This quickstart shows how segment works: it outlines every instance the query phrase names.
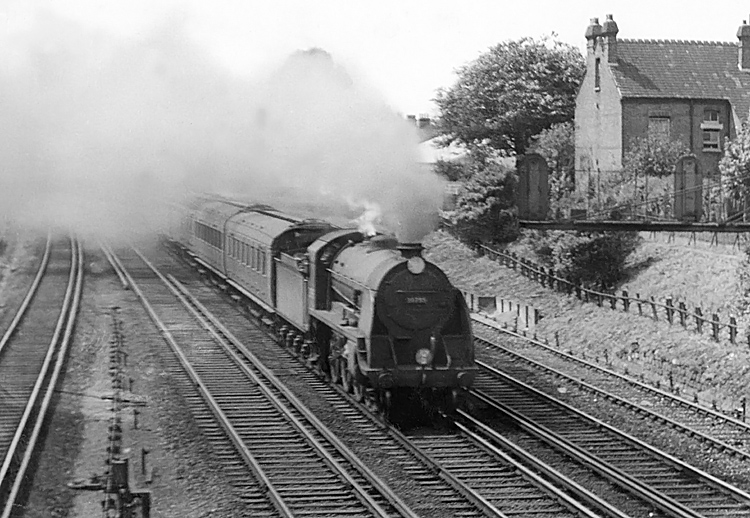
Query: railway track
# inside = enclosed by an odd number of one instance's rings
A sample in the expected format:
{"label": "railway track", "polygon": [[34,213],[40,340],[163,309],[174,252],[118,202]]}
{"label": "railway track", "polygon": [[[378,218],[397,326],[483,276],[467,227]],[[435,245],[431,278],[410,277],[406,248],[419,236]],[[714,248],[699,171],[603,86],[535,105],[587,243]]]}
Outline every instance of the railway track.
{"label": "railway track", "polygon": [[[649,463],[641,462],[641,470],[659,474],[666,481],[657,488],[649,487],[649,475],[632,469],[643,452],[626,452],[617,445],[615,459],[592,455],[581,444],[573,444],[579,451],[564,445],[565,441],[545,431],[545,427],[505,410],[505,416],[509,415],[528,432],[526,442],[532,451],[539,446],[530,444],[535,441],[553,445],[562,457],[578,454],[577,462],[621,493],[629,492],[636,503],[622,507],[627,513],[620,511],[612,504],[559,471],[541,467],[547,479],[564,489],[548,488],[541,490],[522,469],[512,468],[500,459],[524,457],[519,453],[511,453],[513,445],[504,443],[502,451],[495,446],[503,440],[490,427],[475,421],[467,414],[459,416],[467,425],[458,425],[460,431],[398,438],[398,431],[381,428],[373,433],[362,409],[356,407],[355,402],[342,400],[340,390],[335,390],[302,367],[294,368],[279,353],[279,349],[255,339],[243,341],[250,347],[257,342],[258,356],[287,383],[309,377],[309,385],[321,384],[321,392],[332,391],[330,401],[350,422],[351,433],[376,444],[400,465],[401,469],[426,488],[442,485],[439,496],[451,509],[452,515],[473,516],[487,515],[504,516],[520,513],[524,515],[551,513],[556,516],[588,516],[592,511],[607,516],[622,516],[644,513],[653,516],[747,516],[746,495],[732,493],[731,489],[716,481],[703,485],[694,483],[702,477],[683,476],[683,469],[690,470],[689,466],[673,467],[671,458],[659,457]],[[229,299],[218,294],[216,288],[189,286],[206,305],[216,308],[220,299],[226,307],[219,311],[222,322],[239,335],[252,335],[246,316],[239,313]],[[588,507],[579,504],[577,510],[556,501],[555,491],[559,494],[573,494]],[[621,466],[614,463],[618,456],[631,457],[631,465]],[[560,414],[559,409],[547,409],[539,413],[548,417]],[[571,434],[586,436],[585,428],[570,427]],[[604,442],[616,444],[611,437],[606,437]],[[474,502],[473,509],[465,503],[467,499]],[[562,418],[563,423],[569,424],[567,416]],[[690,499],[690,493],[701,502]],[[515,477],[508,474],[516,469]],[[293,351],[286,351],[290,359]]]}
{"label": "railway track", "polygon": [[[252,516],[416,516],[385,484],[368,469],[288,391],[280,381],[247,352],[241,354],[242,344],[199,303],[190,297],[174,278],[167,279],[140,254],[120,255],[119,262],[130,284],[169,344],[189,380],[183,377],[183,384],[198,389],[199,395],[187,395],[191,408],[209,438],[216,439],[217,457],[225,464],[227,474],[242,493]],[[230,438],[234,451],[229,451],[224,439],[216,436],[220,429],[222,434]]]}
{"label": "railway track", "polygon": [[38,273],[16,315],[0,341],[0,461],[0,517],[10,517],[22,492],[28,489],[25,476],[33,457],[36,445],[41,436],[42,426],[50,408],[51,399],[62,368],[75,321],[82,291],[83,267],[83,256],[80,244],[75,240],[53,240],[49,236]]}
{"label": "railway track", "polygon": [[[345,433],[360,442],[368,441],[382,450],[396,463],[395,469],[408,475],[442,503],[439,507],[450,509],[451,515],[470,516],[482,514],[492,516],[547,514],[551,512],[555,516],[625,516],[615,506],[608,504],[545,464],[536,460],[531,470],[524,464],[529,462],[528,456],[511,445],[506,445],[504,450],[513,452],[513,456],[493,446],[466,427],[459,426],[460,430],[428,435],[405,435],[394,429],[381,426],[373,427],[374,416],[368,409],[346,394],[342,388],[330,385],[296,362],[296,354],[290,349],[281,349],[276,345],[266,343],[255,352],[261,361],[289,383],[305,381],[300,391],[309,391],[311,387],[325,397],[335,411],[327,409],[318,413],[329,416],[337,412],[347,419]],[[203,302],[219,312],[224,323],[240,335],[248,326],[247,318],[236,311],[236,306],[217,294],[216,288],[192,285],[191,290],[197,293]],[[556,487],[537,473],[542,473],[550,480],[554,480],[562,489]],[[476,510],[472,511],[466,500],[472,502]]]}
{"label": "railway track", "polygon": [[650,446],[534,388],[515,379],[506,373],[480,362],[481,369],[470,393],[504,419],[510,419],[526,433],[516,443],[533,451],[534,445],[530,441],[540,441],[618,485],[621,489],[652,505],[666,516],[750,516],[750,495],[720,480]]}
{"label": "railway track", "polygon": [[[506,347],[493,340],[478,339],[479,344],[491,350],[493,358],[500,360],[499,364],[524,365],[532,372],[560,380],[630,410],[645,423],[657,422],[698,441],[720,453],[744,460],[750,460],[750,425],[711,408],[706,407],[674,394],[649,385],[629,376],[623,375],[535,340],[530,339],[493,325],[486,319],[477,316],[475,322],[492,330],[506,333],[525,344],[523,352]],[[648,406],[640,403],[646,399]]]}

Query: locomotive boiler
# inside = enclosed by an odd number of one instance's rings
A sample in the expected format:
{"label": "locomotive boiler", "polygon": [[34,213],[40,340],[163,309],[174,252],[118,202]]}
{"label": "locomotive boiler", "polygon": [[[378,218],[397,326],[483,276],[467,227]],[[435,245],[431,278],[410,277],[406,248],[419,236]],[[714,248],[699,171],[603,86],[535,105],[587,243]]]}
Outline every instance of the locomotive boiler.
{"label": "locomotive boiler", "polygon": [[285,344],[301,356],[312,366],[361,400],[369,397],[388,414],[401,396],[417,394],[445,406],[452,406],[460,389],[469,387],[473,382],[476,370],[469,312],[462,295],[451,283],[442,270],[422,257],[422,246],[417,243],[399,243],[394,237],[383,235],[367,237],[357,229],[342,229],[324,221],[300,219],[264,205],[252,205],[214,198],[205,198],[183,207],[182,223],[172,237],[196,261],[220,278],[232,290],[243,296],[251,311],[274,330]]}

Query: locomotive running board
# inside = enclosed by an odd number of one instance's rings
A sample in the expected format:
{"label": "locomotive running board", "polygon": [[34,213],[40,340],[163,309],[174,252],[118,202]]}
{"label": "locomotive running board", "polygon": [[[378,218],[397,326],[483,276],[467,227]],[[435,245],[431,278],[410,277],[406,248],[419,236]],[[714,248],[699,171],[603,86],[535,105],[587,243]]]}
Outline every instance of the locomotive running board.
{"label": "locomotive running board", "polygon": [[341,316],[340,312],[326,311],[325,310],[311,309],[309,312],[311,316],[328,325],[332,329],[356,343],[361,339],[363,340],[366,338],[366,334],[357,327],[343,326],[341,324]]}

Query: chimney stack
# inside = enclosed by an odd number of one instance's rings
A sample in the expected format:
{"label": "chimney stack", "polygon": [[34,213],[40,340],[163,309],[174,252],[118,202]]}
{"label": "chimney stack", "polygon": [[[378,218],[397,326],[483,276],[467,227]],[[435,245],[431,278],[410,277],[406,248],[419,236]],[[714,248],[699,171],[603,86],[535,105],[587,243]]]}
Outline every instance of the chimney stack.
{"label": "chimney stack", "polygon": [[598,18],[590,18],[590,24],[586,30],[585,36],[587,40],[587,49],[589,53],[594,53],[597,45],[597,40],[601,33],[602,28],[599,24]]}
{"label": "chimney stack", "polygon": [[610,63],[617,63],[617,35],[619,31],[617,24],[613,19],[613,15],[608,14],[602,28],[601,34],[603,41],[603,49],[606,54],[607,61]]}
{"label": "chimney stack", "polygon": [[739,40],[739,47],[738,66],[740,70],[750,71],[750,27],[744,19],[742,23],[737,32],[737,37]]}

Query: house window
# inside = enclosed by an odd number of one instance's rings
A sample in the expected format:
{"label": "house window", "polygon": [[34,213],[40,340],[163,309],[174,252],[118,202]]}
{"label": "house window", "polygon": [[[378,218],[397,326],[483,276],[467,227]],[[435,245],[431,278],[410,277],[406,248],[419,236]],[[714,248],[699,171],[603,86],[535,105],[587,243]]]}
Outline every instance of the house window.
{"label": "house window", "polygon": [[720,130],[708,129],[703,129],[703,150],[720,150]]}
{"label": "house window", "polygon": [[703,121],[701,125],[703,146],[703,151],[721,151],[721,141],[723,126],[720,122],[719,115],[719,111],[715,109],[705,109],[703,115]]}
{"label": "house window", "polygon": [[601,59],[596,57],[595,62],[595,91],[599,91],[601,86],[600,81],[600,65]]}
{"label": "house window", "polygon": [[668,141],[670,140],[670,118],[662,116],[650,116],[648,122],[648,136],[651,138]]}

